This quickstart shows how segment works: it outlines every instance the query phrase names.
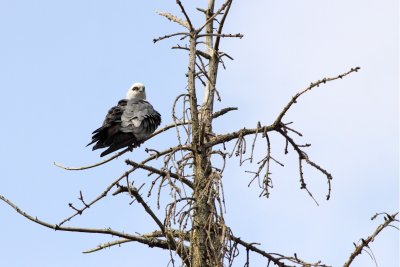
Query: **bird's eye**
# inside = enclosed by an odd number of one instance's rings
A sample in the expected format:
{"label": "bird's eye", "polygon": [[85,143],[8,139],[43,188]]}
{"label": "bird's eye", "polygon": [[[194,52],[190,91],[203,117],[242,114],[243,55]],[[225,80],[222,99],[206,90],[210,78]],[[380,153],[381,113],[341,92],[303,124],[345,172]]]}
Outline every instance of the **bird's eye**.
{"label": "bird's eye", "polygon": [[145,91],[145,87],[143,85],[143,91]]}
{"label": "bird's eye", "polygon": [[138,89],[138,87],[134,87],[133,86],[132,91],[137,91]]}

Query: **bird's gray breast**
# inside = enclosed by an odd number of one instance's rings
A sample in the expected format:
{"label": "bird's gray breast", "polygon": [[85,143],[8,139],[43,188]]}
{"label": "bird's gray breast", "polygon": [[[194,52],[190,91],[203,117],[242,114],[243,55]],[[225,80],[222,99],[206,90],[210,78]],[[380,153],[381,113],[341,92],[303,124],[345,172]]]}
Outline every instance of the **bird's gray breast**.
{"label": "bird's gray breast", "polygon": [[142,99],[134,99],[136,98],[128,100],[128,101],[124,111],[121,117],[121,123],[120,130],[127,133],[129,132],[134,134],[136,138],[139,142],[147,137],[151,132],[148,131],[144,125],[143,121],[149,116],[151,116],[155,111],[150,103]]}

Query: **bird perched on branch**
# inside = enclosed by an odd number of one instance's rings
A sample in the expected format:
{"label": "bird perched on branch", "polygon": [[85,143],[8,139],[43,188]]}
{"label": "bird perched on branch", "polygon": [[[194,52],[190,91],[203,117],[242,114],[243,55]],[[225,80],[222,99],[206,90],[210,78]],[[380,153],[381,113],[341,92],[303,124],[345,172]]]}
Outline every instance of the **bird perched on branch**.
{"label": "bird perched on branch", "polygon": [[92,150],[109,147],[99,155],[102,157],[119,149],[126,147],[134,148],[139,146],[154,132],[161,122],[161,116],[146,99],[145,85],[139,83],[134,83],[129,89],[125,99],[120,100],[117,105],[111,108],[106,116],[102,126],[93,132],[92,140],[87,146],[95,143]]}

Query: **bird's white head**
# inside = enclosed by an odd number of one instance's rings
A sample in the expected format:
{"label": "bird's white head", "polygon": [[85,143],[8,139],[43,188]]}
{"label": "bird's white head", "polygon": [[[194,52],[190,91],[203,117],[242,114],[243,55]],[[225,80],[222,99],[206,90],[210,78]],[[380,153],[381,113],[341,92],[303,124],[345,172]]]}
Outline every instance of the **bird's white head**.
{"label": "bird's white head", "polygon": [[145,86],[141,83],[134,83],[129,89],[126,96],[126,99],[134,99],[132,98],[146,99],[146,97]]}

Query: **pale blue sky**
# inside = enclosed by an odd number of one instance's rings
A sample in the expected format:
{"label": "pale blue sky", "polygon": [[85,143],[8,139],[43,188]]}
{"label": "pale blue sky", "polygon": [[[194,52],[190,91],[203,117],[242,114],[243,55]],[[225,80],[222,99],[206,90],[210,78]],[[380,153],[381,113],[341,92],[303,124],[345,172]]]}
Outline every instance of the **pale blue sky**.
{"label": "pale blue sky", "polygon": [[[245,34],[242,40],[223,40],[222,49],[235,58],[220,74],[218,86],[223,101],[217,107],[236,106],[240,109],[216,121],[215,129],[217,133],[255,126],[258,120],[265,124],[271,122],[290,97],[313,81],[344,72],[352,67],[361,66],[360,72],[318,88],[302,98],[288,114],[287,120],[295,122],[294,127],[305,135],[301,140],[313,145],[307,150],[310,157],[330,171],[334,175],[332,199],[325,202],[326,180],[322,175],[310,169],[305,172],[308,185],[320,204],[319,208],[299,187],[296,154],[283,155],[284,142],[273,136],[272,152],[286,167],[272,166],[274,187],[270,199],[258,198],[259,191],[256,186],[246,187],[251,177],[243,171],[257,168],[248,164],[239,169],[237,159],[232,160],[225,174],[226,218],[234,233],[246,240],[261,243],[264,250],[292,255],[294,251],[305,260],[321,260],[328,265],[341,266],[353,249],[352,243],[370,234],[382,220],[369,221],[374,212],[394,212],[399,209],[398,46],[398,1],[347,0],[327,1],[308,0],[282,1],[235,1],[226,25],[226,31]],[[71,213],[67,203],[76,202],[80,189],[88,199],[96,196],[126,169],[124,158],[137,160],[144,156],[143,147],[163,148],[173,145],[172,135],[161,136],[151,140],[139,149],[107,165],[82,172],[67,172],[53,166],[54,160],[69,165],[84,165],[99,161],[99,154],[85,147],[90,139],[90,134],[101,122],[108,108],[122,98],[132,82],[140,81],[146,84],[148,98],[163,116],[163,124],[169,123],[171,106],[175,96],[185,90],[186,53],[169,49],[179,40],[170,40],[154,45],[151,39],[180,29],[156,14],[155,10],[178,12],[175,1],[51,1],[0,0],[0,78],[2,126],[0,133],[1,167],[0,192],[32,215],[55,224]],[[0,266],[119,266],[128,264],[135,266],[166,266],[169,260],[167,252],[135,244],[129,244],[88,255],[80,252],[112,239],[108,236],[55,232],[29,222],[1,202],[0,207]],[[70,226],[108,227],[127,232],[145,232],[155,229],[140,207],[128,204],[130,199],[121,196],[110,198],[89,210],[85,215],[71,222]],[[384,231],[371,246],[379,266],[399,266],[399,233],[392,228]],[[352,266],[375,266],[365,252]],[[265,260],[253,255],[254,266],[265,266]],[[264,150],[259,149],[256,156],[262,158]],[[148,176],[142,175],[137,181],[145,181]],[[243,266],[243,261],[239,259],[235,266]],[[198,1],[202,7],[207,1]]]}

